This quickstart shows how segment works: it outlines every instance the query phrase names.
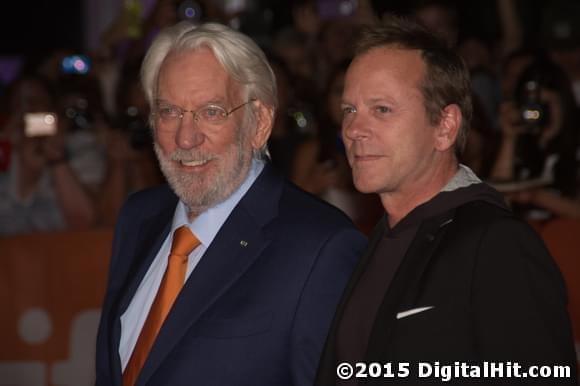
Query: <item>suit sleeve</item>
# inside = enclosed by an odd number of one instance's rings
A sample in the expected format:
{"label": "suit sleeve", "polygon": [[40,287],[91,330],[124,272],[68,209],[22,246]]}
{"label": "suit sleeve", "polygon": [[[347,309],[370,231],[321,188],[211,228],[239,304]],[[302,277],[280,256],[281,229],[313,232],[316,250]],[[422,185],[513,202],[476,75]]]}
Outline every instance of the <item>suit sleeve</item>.
{"label": "suit sleeve", "polygon": [[[571,378],[555,380],[527,378],[523,384],[542,384],[575,385],[576,373],[576,363],[569,319],[566,308],[566,291],[562,277],[555,263],[541,240],[529,226],[515,219],[505,218],[490,224],[480,241],[474,275],[472,298],[475,344],[483,360],[519,362],[522,366],[537,365],[570,365]],[[505,378],[509,385],[518,384],[515,379]]]}
{"label": "suit sleeve", "polygon": [[302,386],[309,386],[313,384],[321,354],[336,307],[357,260],[366,244],[366,239],[361,233],[353,229],[348,229],[334,234],[322,247],[319,251],[308,278],[303,289],[294,319],[292,330],[290,356],[293,385]]}

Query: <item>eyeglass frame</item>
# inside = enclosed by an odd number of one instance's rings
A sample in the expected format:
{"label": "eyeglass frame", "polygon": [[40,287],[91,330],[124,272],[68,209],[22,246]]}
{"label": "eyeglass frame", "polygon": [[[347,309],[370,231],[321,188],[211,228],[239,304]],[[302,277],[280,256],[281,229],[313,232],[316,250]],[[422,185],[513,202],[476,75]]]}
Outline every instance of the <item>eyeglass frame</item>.
{"label": "eyeglass frame", "polygon": [[[221,123],[225,122],[230,115],[241,108],[253,102],[257,101],[257,98],[253,97],[247,101],[233,108],[228,111],[221,106],[210,103],[203,106],[195,110],[188,110],[184,109],[180,106],[167,103],[167,107],[175,108],[179,111],[179,115],[174,118],[170,118],[172,121],[179,122],[179,124],[175,129],[179,128],[184,117],[187,112],[192,113],[194,121],[199,122],[198,113],[203,110],[212,107],[222,110],[224,113],[223,118],[213,124]],[[159,117],[160,119],[164,119],[160,114],[155,111],[151,111],[151,117]],[[159,106],[155,106],[155,110],[157,110]]]}

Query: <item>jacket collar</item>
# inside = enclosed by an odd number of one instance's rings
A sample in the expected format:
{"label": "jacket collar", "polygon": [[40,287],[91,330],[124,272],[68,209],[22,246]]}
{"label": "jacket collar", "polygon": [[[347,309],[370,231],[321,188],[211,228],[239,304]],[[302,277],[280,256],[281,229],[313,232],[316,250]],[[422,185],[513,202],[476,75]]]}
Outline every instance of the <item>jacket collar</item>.
{"label": "jacket collar", "polygon": [[378,310],[369,339],[369,343],[365,359],[382,357],[383,352],[389,348],[382,344],[373,344],[373,342],[386,342],[392,334],[397,312],[404,303],[414,298],[414,291],[418,291],[422,288],[423,276],[433,256],[449,225],[453,220],[457,209],[453,208],[423,221],[418,230],[397,271],[388,289]]}

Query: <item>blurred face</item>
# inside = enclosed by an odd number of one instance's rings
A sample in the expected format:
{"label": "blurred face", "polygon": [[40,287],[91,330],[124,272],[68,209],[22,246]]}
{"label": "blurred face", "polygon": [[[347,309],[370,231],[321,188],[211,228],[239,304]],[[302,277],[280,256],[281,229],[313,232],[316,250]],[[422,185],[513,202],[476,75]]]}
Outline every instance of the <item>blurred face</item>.
{"label": "blurred face", "polygon": [[290,43],[278,49],[278,53],[284,61],[292,74],[301,77],[309,78],[313,74],[312,64],[305,47],[301,45]]}
{"label": "blurred face", "polygon": [[53,111],[53,102],[49,93],[45,86],[37,81],[33,80],[24,80],[19,85],[14,96],[13,97],[11,103],[13,110],[23,112],[36,112]]}
{"label": "blurred face", "polygon": [[425,65],[418,51],[405,50],[380,46],[354,59],[346,75],[342,106],[344,115],[342,129],[349,162],[352,168],[354,184],[359,191],[366,193],[390,194],[401,193],[413,193],[423,185],[422,181],[428,178],[435,163],[435,131],[428,119],[420,86],[426,71]]}
{"label": "blurred face", "polygon": [[[163,172],[172,188],[193,213],[197,214],[229,197],[238,187],[247,175],[251,163],[252,153],[251,133],[243,127],[244,117],[244,108],[240,108],[227,116],[223,122],[216,123],[194,118],[192,112],[184,112],[183,118],[169,122],[155,115],[155,149]],[[163,63],[159,73],[157,103],[157,107],[177,106],[182,109],[197,111],[206,106],[218,106],[229,112],[233,108],[247,101],[241,99],[241,88],[226,72],[210,51],[204,48],[199,50],[168,56]]]}

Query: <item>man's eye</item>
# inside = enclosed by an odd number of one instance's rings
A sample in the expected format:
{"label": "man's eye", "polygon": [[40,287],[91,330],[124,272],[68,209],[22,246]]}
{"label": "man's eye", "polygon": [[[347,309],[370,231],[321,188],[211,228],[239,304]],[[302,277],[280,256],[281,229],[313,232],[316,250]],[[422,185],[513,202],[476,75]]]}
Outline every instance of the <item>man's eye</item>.
{"label": "man's eye", "polygon": [[201,118],[210,121],[218,121],[223,119],[226,115],[225,111],[222,108],[214,106],[209,106],[205,108],[203,108],[200,112],[200,114]]}
{"label": "man's eye", "polygon": [[180,116],[180,111],[176,107],[166,106],[162,106],[164,107],[159,107],[158,110],[159,115],[163,118],[175,118]]}
{"label": "man's eye", "polygon": [[390,112],[392,110],[388,107],[384,106],[377,106],[373,109],[378,113],[381,114],[385,114]]}
{"label": "man's eye", "polygon": [[356,112],[356,109],[354,107],[348,106],[344,106],[346,107],[342,107],[342,111],[343,115],[346,115],[351,114]]}

